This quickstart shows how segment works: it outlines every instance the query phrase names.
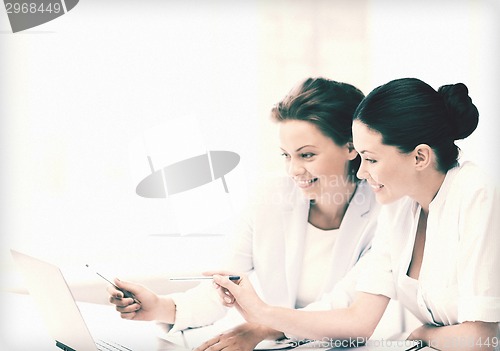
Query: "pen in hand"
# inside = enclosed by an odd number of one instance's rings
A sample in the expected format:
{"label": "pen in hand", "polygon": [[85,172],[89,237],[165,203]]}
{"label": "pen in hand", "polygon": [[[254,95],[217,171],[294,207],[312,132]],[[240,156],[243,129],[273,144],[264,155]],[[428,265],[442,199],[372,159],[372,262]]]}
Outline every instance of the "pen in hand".
{"label": "pen in hand", "polygon": [[[106,281],[113,286],[118,290],[122,292],[125,298],[131,298],[135,301],[134,302],[141,304],[141,302],[130,292],[126,290],[120,288],[115,284],[111,281],[99,273],[97,272],[95,272],[97,275]],[[86,263],[86,267],[90,268],[91,267],[87,264]]]}
{"label": "pen in hand", "polygon": [[[183,277],[173,277],[169,278],[169,280],[174,281],[187,281],[206,280],[210,280],[214,278],[211,276],[185,276]],[[240,276],[232,275],[227,276],[227,277],[229,280],[234,281],[240,280]]]}

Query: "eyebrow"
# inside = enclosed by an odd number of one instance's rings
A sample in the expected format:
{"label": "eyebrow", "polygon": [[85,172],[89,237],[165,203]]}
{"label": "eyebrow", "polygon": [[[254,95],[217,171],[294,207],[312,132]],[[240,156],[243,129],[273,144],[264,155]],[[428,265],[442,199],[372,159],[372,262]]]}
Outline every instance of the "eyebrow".
{"label": "eyebrow", "polygon": [[[312,145],[305,145],[303,146],[302,146],[296,150],[294,151],[297,152],[298,152],[303,149],[307,147],[317,148],[316,146]],[[280,148],[281,150],[285,152],[287,151],[281,147]]]}
{"label": "eyebrow", "polygon": [[363,150],[359,152],[359,154],[363,154],[368,153],[373,154],[375,153],[368,150]]}

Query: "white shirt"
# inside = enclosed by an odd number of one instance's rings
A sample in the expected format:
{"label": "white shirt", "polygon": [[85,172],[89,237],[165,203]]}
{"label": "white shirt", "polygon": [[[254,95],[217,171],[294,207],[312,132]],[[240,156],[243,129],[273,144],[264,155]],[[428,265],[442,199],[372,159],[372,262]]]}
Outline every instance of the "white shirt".
{"label": "white shirt", "polygon": [[309,223],[308,224],[304,246],[304,252],[297,292],[295,307],[302,308],[318,300],[323,292],[323,287],[328,271],[326,268],[331,262],[331,256],[339,230],[338,229],[328,230],[322,230]]}
{"label": "white shirt", "polygon": [[[264,301],[269,304],[291,308],[296,306],[299,278],[304,266],[303,259],[305,254],[304,243],[307,230],[310,202],[290,178],[268,181],[249,203],[249,208],[231,239],[231,245],[214,254],[229,253],[224,269],[234,272],[248,272],[256,290]],[[319,301],[311,307],[323,309],[349,305],[356,294],[355,286],[358,262],[370,248],[380,207],[376,202],[374,195],[367,183],[364,181],[359,183],[342,221],[334,246],[328,255],[329,261],[323,268],[324,278],[321,282],[321,291],[318,295]],[[211,324],[225,315],[228,309],[220,303],[220,298],[210,281],[185,292],[170,294],[176,305],[176,320],[171,332]]]}
{"label": "white shirt", "polygon": [[365,259],[369,261],[357,286],[358,290],[399,299],[422,323],[430,323],[436,325],[448,325],[469,321],[500,322],[500,202],[498,189],[474,164],[466,162],[463,166],[454,168],[448,172],[440,189],[430,204],[426,230],[426,239],[423,260],[418,281],[408,277],[407,273],[412,254],[420,210],[420,206],[411,198],[404,198],[390,205],[382,206],[372,250]]}

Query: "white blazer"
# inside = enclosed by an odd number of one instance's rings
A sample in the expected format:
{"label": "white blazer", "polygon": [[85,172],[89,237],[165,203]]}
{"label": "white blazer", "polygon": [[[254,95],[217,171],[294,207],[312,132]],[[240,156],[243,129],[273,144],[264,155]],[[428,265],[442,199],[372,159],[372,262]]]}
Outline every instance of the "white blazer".
{"label": "white blazer", "polygon": [[[224,270],[250,273],[256,289],[263,300],[269,304],[293,308],[295,304],[302,263],[305,234],[307,229],[309,210],[309,202],[290,178],[284,178],[277,181],[271,181],[250,203],[248,214],[244,216],[235,234],[230,238],[231,246]],[[325,297],[370,248],[376,224],[376,219],[379,207],[371,190],[366,182],[362,181],[358,186],[340,226],[338,236],[331,255],[331,264],[324,268],[329,271],[323,289]],[[170,294],[176,305],[176,321],[172,331],[211,324],[224,315],[227,309],[222,305],[210,282],[198,286],[184,293]],[[355,283],[345,285],[351,287],[354,293]]]}

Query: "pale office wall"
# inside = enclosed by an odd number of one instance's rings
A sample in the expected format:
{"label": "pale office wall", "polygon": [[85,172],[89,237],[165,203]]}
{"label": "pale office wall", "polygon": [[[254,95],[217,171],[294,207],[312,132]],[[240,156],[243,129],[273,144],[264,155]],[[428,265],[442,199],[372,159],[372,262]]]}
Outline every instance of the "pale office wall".
{"label": "pale office wall", "polygon": [[[136,197],[130,175],[128,146],[130,141],[146,129],[162,124],[173,116],[196,115],[202,123],[209,149],[229,149],[241,154],[242,162],[227,181],[245,197],[245,187],[264,175],[282,174],[282,161],[277,150],[276,129],[268,120],[269,109],[298,81],[308,76],[322,76],[354,84],[367,93],[377,85],[401,76],[417,76],[437,87],[442,84],[459,81],[467,83],[482,115],[478,133],[463,147],[465,155],[492,169],[496,161],[489,155],[498,143],[494,135],[498,103],[493,94],[494,79],[499,75],[496,63],[498,9],[493,2],[462,1],[422,2],[374,1],[345,1],[295,1],[253,2],[215,1],[202,4],[196,1],[141,2],[141,6],[125,1],[83,1],[66,16],[25,33],[9,34],[5,14],[1,12],[2,78],[2,267],[9,267],[8,247],[20,248],[69,266],[91,261],[102,265],[113,274],[142,274],[194,269],[217,262],[219,255],[215,250],[222,241],[215,237],[183,239],[151,237],[147,235],[169,232],[172,215],[162,203]],[[183,254],[183,262],[171,267],[175,254]]]}
{"label": "pale office wall", "polygon": [[462,160],[472,160],[486,169],[492,175],[499,169],[500,161],[491,155],[500,145],[497,134],[499,129],[498,114],[500,102],[496,97],[498,88],[500,49],[500,3],[493,1],[406,1],[377,0],[372,2],[369,19],[371,79],[370,84],[374,87],[396,78],[405,77],[414,77],[422,79],[436,89],[442,85],[463,82],[468,86],[470,96],[480,112],[480,120],[477,130],[468,138],[458,143],[463,152]]}
{"label": "pale office wall", "polygon": [[[263,60],[264,76],[259,101],[264,102],[265,109],[281,98],[295,82],[306,76],[322,76],[354,84],[367,94],[374,88],[391,80],[404,77],[414,77],[422,79],[436,89],[441,85],[462,82],[469,87],[470,94],[480,113],[480,122],[476,131],[467,140],[458,142],[463,151],[461,160],[472,160],[488,170],[492,174],[499,169],[499,161],[490,154],[499,147],[497,132],[499,125],[497,117],[500,103],[496,96],[500,68],[498,64],[500,53],[500,5],[497,1],[454,0],[434,1],[430,0],[416,1],[373,0],[369,1],[335,1],[335,8],[330,1],[319,1],[292,7],[283,6],[282,11],[268,11],[264,21],[264,31],[268,40],[264,42],[266,55]],[[270,128],[262,128],[258,131],[265,134],[265,140],[276,140],[272,123]],[[276,155],[265,168],[281,172],[279,159]],[[260,143],[261,149],[269,147],[266,143]]]}
{"label": "pale office wall", "polygon": [[[175,240],[147,236],[175,232],[171,226],[172,214],[161,201],[140,198],[134,194],[136,183],[132,181],[129,159],[129,144],[146,130],[164,124],[170,119],[188,116],[197,117],[205,134],[207,150],[233,150],[242,156],[241,165],[226,178],[231,193],[237,193],[253,159],[254,127],[256,92],[256,62],[257,42],[254,32],[256,11],[254,5],[226,6],[228,1],[216,1],[203,5],[196,1],[150,2],[109,1],[82,1],[73,11],[58,19],[24,33],[10,34],[6,15],[2,11],[2,89],[3,93],[2,118],[2,268],[10,265],[8,247],[21,249],[62,264],[78,266],[85,262],[121,265],[123,269],[114,273],[125,275],[136,269],[149,272],[190,269],[195,258],[214,262],[217,255],[203,249],[218,243],[217,238]],[[179,135],[174,145],[164,151],[175,156],[188,136]],[[181,253],[185,261],[171,268],[172,256]]]}
{"label": "pale office wall", "polygon": [[[269,108],[299,80],[309,76],[330,76],[336,79],[362,81],[367,73],[355,67],[365,65],[363,50],[366,33],[364,1],[354,6],[343,0],[332,7],[328,2],[318,2],[312,6],[299,2],[252,3],[217,1],[201,6],[196,2],[151,2],[139,8],[128,2],[109,2],[105,4],[87,1],[63,17],[31,32],[2,36],[2,43],[7,53],[3,64],[9,95],[4,107],[6,132],[4,158],[7,172],[3,183],[6,195],[2,202],[4,242],[2,255],[5,265],[9,267],[8,247],[19,248],[65,265],[78,266],[85,262],[100,264],[112,274],[152,273],[189,269],[214,262],[221,255],[214,251],[221,238],[160,238],[147,235],[171,232],[172,213],[159,201],[139,198],[132,192],[136,184],[130,181],[128,145],[130,141],[148,129],[162,124],[171,117],[196,116],[201,122],[210,149],[229,149],[242,154],[241,165],[228,176],[229,187],[236,191],[266,174],[283,173],[273,127],[268,120]],[[182,263],[170,266],[179,253],[183,258]],[[355,66],[346,66],[355,57]]]}

